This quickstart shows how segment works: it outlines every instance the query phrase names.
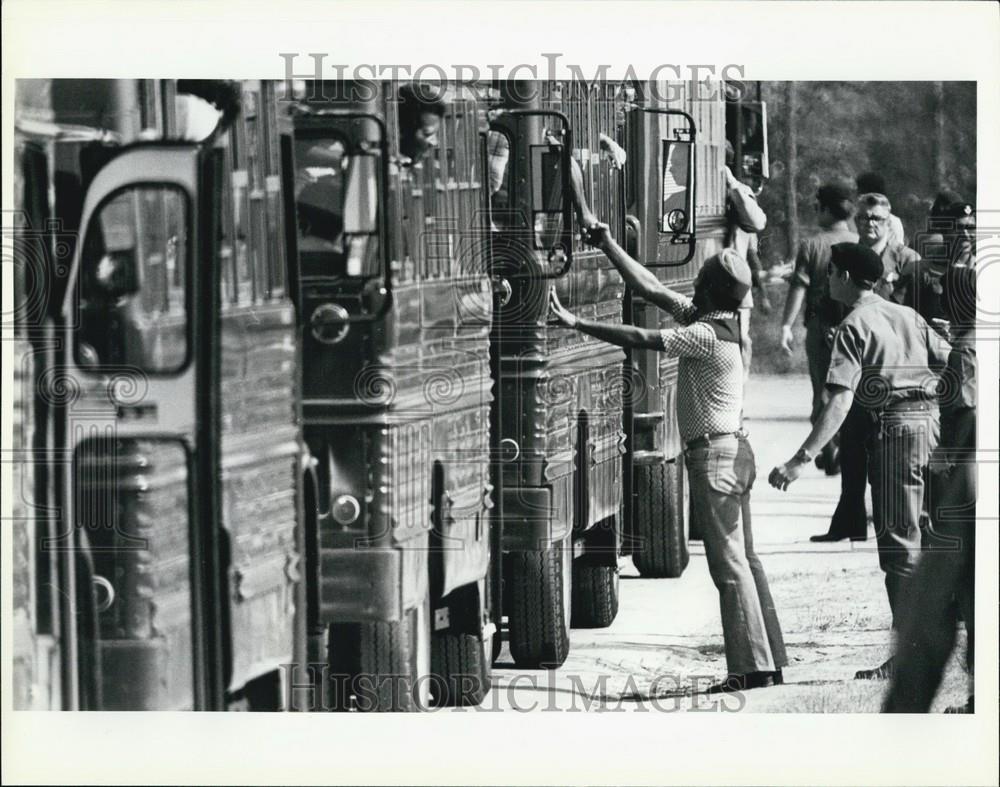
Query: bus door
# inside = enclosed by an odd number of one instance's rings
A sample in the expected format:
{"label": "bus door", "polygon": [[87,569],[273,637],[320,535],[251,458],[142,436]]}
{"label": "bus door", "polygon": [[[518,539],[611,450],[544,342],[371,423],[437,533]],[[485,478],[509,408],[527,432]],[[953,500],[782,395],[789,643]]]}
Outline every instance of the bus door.
{"label": "bus door", "polygon": [[81,226],[60,319],[61,353],[45,392],[57,404],[57,444],[66,448],[56,492],[62,507],[62,532],[41,548],[59,551],[64,604],[62,634],[77,672],[68,671],[67,707],[86,709],[221,709],[230,666],[222,583],[227,547],[219,527],[217,316],[219,295],[212,248],[217,234],[215,207],[202,197],[215,192],[213,163],[194,145],[151,143],[126,148],[96,174],[84,198]]}

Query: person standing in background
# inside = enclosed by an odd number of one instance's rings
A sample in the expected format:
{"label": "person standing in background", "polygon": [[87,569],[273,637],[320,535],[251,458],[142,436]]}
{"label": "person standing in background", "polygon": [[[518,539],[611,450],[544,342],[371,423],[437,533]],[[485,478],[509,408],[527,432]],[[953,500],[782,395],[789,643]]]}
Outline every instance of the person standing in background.
{"label": "person standing in background", "polygon": [[[829,335],[844,315],[844,307],[829,296],[828,277],[831,245],[842,242],[858,242],[858,235],[850,230],[847,223],[853,213],[853,205],[848,189],[833,183],[821,186],[817,191],[815,207],[820,232],[800,244],[796,257],[795,267],[786,299],[781,328],[781,348],[787,354],[791,354],[794,340],[792,326],[804,302],[806,333],[805,348],[813,394],[810,419],[813,424],[824,403],[825,380],[830,358]],[[817,457],[817,465],[829,474],[836,473],[837,440],[831,440]],[[862,468],[862,496],[864,472]]]}
{"label": "person standing in background", "polygon": [[[856,181],[857,193],[861,195],[874,193],[884,195],[888,200],[885,180],[878,172],[868,171],[857,176]],[[905,245],[906,236],[902,222],[898,217],[890,213],[888,224],[888,237],[899,245]]]}

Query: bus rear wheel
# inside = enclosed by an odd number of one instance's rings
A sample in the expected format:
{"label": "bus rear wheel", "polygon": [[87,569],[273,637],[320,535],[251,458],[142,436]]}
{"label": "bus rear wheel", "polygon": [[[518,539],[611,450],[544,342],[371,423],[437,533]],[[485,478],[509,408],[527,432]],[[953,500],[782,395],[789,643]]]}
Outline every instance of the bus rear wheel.
{"label": "bus rear wheel", "polygon": [[616,566],[588,565],[573,565],[573,587],[572,626],[576,628],[604,628],[610,626],[617,615],[619,607],[619,574]]}
{"label": "bus rear wheel", "polygon": [[429,600],[425,598],[423,603],[407,611],[401,621],[380,621],[332,626],[330,648],[331,679],[334,683],[332,703],[333,709],[366,712],[413,712],[427,709],[429,705],[430,681],[430,651]]}
{"label": "bus rear wheel", "polygon": [[432,646],[432,703],[437,707],[455,707],[480,705],[491,688],[492,672],[492,637],[485,640],[474,634],[462,633],[443,633],[434,635]]}
{"label": "bus rear wheel", "polygon": [[638,540],[638,547],[633,553],[633,563],[643,577],[658,578],[676,578],[682,575],[689,562],[689,554],[685,529],[683,461],[678,460],[650,465],[635,466],[635,529]]}
{"label": "bus rear wheel", "polygon": [[571,539],[568,537],[547,550],[509,553],[505,558],[511,561],[511,577],[509,623],[510,651],[517,667],[552,669],[562,666],[568,655],[571,612],[573,551]]}

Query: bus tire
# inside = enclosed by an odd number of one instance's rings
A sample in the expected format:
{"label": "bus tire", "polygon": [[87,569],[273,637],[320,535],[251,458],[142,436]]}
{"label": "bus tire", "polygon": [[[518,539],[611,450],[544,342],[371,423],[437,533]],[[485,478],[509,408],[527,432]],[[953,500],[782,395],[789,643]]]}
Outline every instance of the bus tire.
{"label": "bus tire", "polygon": [[610,626],[617,614],[619,607],[619,574],[616,566],[584,565],[574,565],[572,595],[572,628],[604,628]]}
{"label": "bus tire", "polygon": [[684,483],[682,462],[677,461],[635,467],[635,530],[639,543],[632,556],[635,567],[643,577],[656,578],[676,578],[682,575],[689,562],[689,554],[684,525],[685,517],[683,487]]}
{"label": "bus tire", "polygon": [[429,705],[430,683],[430,650],[429,605],[426,597],[423,603],[407,611],[401,621],[379,621],[335,626],[331,627],[331,669],[333,681],[341,681],[333,703],[334,709],[366,712],[412,712],[426,709]]}
{"label": "bus tire", "polygon": [[552,669],[562,666],[568,655],[572,589],[572,563],[573,557],[571,541],[568,537],[547,550],[510,553],[507,557],[511,562],[510,608],[509,617],[509,641],[512,658],[519,668]]}
{"label": "bus tire", "polygon": [[472,633],[445,633],[435,634],[432,644],[432,704],[437,707],[459,707],[480,705],[491,688],[492,670],[491,666],[492,638],[485,641]]}

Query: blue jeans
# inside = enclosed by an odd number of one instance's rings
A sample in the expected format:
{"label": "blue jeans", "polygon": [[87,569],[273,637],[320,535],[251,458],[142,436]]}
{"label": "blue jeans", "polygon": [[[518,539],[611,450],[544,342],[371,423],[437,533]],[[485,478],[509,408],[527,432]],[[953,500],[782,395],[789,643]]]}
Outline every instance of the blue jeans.
{"label": "blue jeans", "polygon": [[745,437],[727,436],[712,439],[707,446],[686,450],[685,457],[689,478],[692,516],[698,517],[710,573],[719,593],[727,666],[731,675],[779,669],[787,664],[784,642],[764,570],[754,550],[751,525],[750,493],[756,474],[754,453]]}

